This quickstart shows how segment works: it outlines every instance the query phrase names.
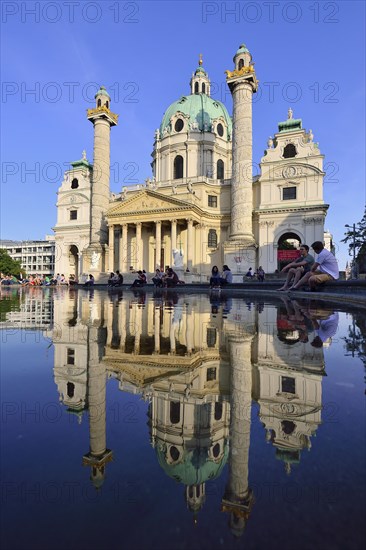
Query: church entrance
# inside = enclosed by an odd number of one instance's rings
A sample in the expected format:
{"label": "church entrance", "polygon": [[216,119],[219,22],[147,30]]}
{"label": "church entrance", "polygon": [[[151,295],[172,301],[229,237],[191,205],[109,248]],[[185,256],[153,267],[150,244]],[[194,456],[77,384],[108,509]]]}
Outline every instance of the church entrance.
{"label": "church entrance", "polygon": [[73,245],[71,245],[69,251],[69,273],[68,273],[64,275],[69,276],[72,274],[76,275],[77,278],[79,276],[78,269],[78,251],[79,253],[77,246]]}
{"label": "church entrance", "polygon": [[294,233],[289,232],[281,236],[278,242],[277,257],[277,268],[279,271],[289,263],[297,259],[300,255],[299,247],[301,243],[301,239]]}

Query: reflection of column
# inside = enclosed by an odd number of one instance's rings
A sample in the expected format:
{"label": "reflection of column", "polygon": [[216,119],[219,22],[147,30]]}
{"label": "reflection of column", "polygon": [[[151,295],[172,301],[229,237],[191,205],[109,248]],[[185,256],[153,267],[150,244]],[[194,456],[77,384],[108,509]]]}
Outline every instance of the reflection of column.
{"label": "reflection of column", "polygon": [[156,255],[155,259],[156,265],[155,267],[161,268],[161,222],[159,221],[157,222],[156,223],[156,240],[155,238],[156,243],[155,247],[156,251]]}
{"label": "reflection of column", "polygon": [[136,226],[136,251],[137,269],[142,269],[143,267],[142,262],[143,264],[142,257],[142,251],[143,247],[142,243],[141,234],[142,223],[137,221]]}
{"label": "reflection of column", "polygon": [[154,350],[157,355],[160,351],[160,307],[155,307],[154,318],[154,344],[155,342]]}
{"label": "reflection of column", "polygon": [[140,345],[142,329],[142,311],[143,311],[141,307],[137,307],[135,310],[135,324],[134,328],[135,334],[134,351],[135,355],[140,353]]}
{"label": "reflection of column", "polygon": [[122,234],[120,242],[120,269],[122,272],[126,272],[128,268],[127,265],[127,240],[128,228],[128,224],[122,224]]}
{"label": "reflection of column", "polygon": [[173,256],[173,250],[177,248],[177,220],[172,220],[171,223],[171,265],[174,265]]}
{"label": "reflection of column", "polygon": [[119,304],[119,325],[120,345],[120,349],[123,353],[125,352],[126,332],[126,308],[128,304],[127,300],[122,300]]}
{"label": "reflection of column", "polygon": [[191,308],[192,306],[187,304],[186,315],[186,340],[187,354],[191,354],[192,353],[193,345],[193,325],[194,321]]}
{"label": "reflection of column", "polygon": [[90,436],[90,451],[83,458],[83,464],[91,466],[91,479],[95,487],[98,488],[103,484],[105,473],[105,464],[112,459],[112,451],[106,448],[106,373],[104,365],[101,359],[101,350],[103,349],[105,341],[105,334],[103,330],[98,327],[91,325],[88,330],[88,390],[87,390],[89,414]]}
{"label": "reflection of column", "polygon": [[114,272],[114,226],[113,224],[109,226],[109,270],[110,272]]}
{"label": "reflection of column", "polygon": [[193,238],[193,220],[189,218],[187,225],[187,267],[190,271],[192,270],[193,256],[194,251]]}
{"label": "reflection of column", "polygon": [[252,336],[229,336],[230,359],[231,365],[231,404],[230,437],[229,476],[222,504],[222,510],[230,513],[230,523],[233,533],[240,537],[244,529],[251,510],[253,499],[252,492],[248,486],[248,471],[250,436],[251,408],[252,372],[251,357],[251,348]]}
{"label": "reflection of column", "polygon": [[176,353],[176,349],[175,330],[175,326],[173,321],[174,319],[174,317],[173,312],[170,317],[170,353],[174,355]]}

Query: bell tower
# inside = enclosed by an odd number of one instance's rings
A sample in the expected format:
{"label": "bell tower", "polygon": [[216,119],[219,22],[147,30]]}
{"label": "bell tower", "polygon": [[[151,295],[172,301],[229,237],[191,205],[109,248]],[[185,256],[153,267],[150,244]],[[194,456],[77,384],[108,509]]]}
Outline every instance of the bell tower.
{"label": "bell tower", "polygon": [[94,129],[94,151],[91,202],[90,241],[87,251],[87,256],[85,264],[87,271],[98,273],[105,271],[105,247],[108,242],[108,233],[105,215],[109,207],[110,191],[110,128],[118,124],[118,115],[111,112],[110,107],[111,99],[105,87],[102,85],[95,95],[96,107],[87,111],[87,118],[93,123]]}

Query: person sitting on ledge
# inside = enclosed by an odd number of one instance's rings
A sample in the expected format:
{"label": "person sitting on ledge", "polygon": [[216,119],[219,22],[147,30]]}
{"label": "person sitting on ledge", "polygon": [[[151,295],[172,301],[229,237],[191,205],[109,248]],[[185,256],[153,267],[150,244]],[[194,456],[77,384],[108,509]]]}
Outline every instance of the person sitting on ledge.
{"label": "person sitting on ledge", "polygon": [[279,288],[278,291],[285,291],[289,289],[289,284],[293,278],[291,289],[298,282],[301,277],[310,271],[314,263],[314,259],[312,255],[309,254],[309,247],[305,244],[300,246],[299,250],[301,255],[294,261],[286,265],[281,271],[282,274],[288,271],[286,280],[282,287]]}
{"label": "person sitting on ledge", "polygon": [[89,274],[89,280],[87,280],[84,284],[84,286],[93,286],[95,281],[94,278],[95,277],[91,274]]}
{"label": "person sitting on ledge", "polygon": [[229,267],[225,264],[224,266],[223,264],[223,271],[220,280],[220,285],[223,286],[230,284],[233,282],[233,276],[231,271]]}
{"label": "person sitting on ledge", "polygon": [[311,246],[314,251],[317,255],[317,258],[310,271],[305,274],[298,282],[297,284],[292,286],[290,290],[298,290],[306,284],[309,284],[310,290],[315,291],[317,285],[324,283],[328,281],[337,280],[339,277],[339,272],[338,263],[334,255],[324,247],[323,243],[319,241],[315,241]]}
{"label": "person sitting on ledge", "polygon": [[252,279],[253,277],[252,268],[250,267],[245,276],[247,278]]}
{"label": "person sitting on ledge", "polygon": [[155,287],[159,287],[163,286],[163,281],[164,273],[158,268],[157,267],[154,277],[152,278],[152,282],[153,282]]}
{"label": "person sitting on ledge", "polygon": [[123,283],[123,276],[118,269],[117,271],[116,269],[116,273],[113,278],[112,282],[112,286],[115,287],[121,286]]}
{"label": "person sitting on ledge", "polygon": [[108,279],[108,286],[112,286],[115,279],[115,275],[114,272],[110,272],[110,275]]}
{"label": "person sitting on ledge", "polygon": [[144,286],[146,283],[146,277],[145,272],[144,274],[142,270],[140,270],[136,273],[138,273],[138,278],[136,279],[135,280],[131,286],[131,288],[140,287]]}
{"label": "person sitting on ledge", "polygon": [[164,286],[168,287],[169,288],[175,287],[179,282],[179,278],[176,272],[174,272],[172,268],[167,268],[167,273],[164,278]]}
{"label": "person sitting on ledge", "polygon": [[212,288],[219,287],[220,285],[220,275],[218,267],[216,265],[214,266],[213,266],[210,279],[210,287]]}

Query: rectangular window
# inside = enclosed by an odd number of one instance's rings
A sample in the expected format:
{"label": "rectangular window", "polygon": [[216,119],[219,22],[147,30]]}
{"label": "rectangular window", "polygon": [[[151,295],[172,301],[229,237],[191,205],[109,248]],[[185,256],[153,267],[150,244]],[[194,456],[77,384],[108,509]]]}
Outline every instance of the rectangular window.
{"label": "rectangular window", "polygon": [[217,207],[217,196],[208,195],[208,206],[211,207]]}
{"label": "rectangular window", "polygon": [[207,374],[206,379],[207,381],[211,381],[216,380],[216,368],[208,368],[207,370]]}
{"label": "rectangular window", "polygon": [[75,363],[75,350],[72,348],[67,348],[67,364],[70,365],[74,365]]}
{"label": "rectangular window", "polygon": [[208,235],[208,247],[211,248],[216,248],[218,242],[216,230],[212,229],[210,229]]}
{"label": "rectangular window", "polygon": [[281,379],[281,391],[284,393],[288,393],[295,394],[295,378],[282,376]]}
{"label": "rectangular window", "polygon": [[71,210],[70,213],[70,220],[76,220],[77,218],[77,210]]}
{"label": "rectangular window", "polygon": [[296,199],[296,187],[287,187],[283,188],[283,200],[291,200]]}
{"label": "rectangular window", "polygon": [[207,337],[206,339],[207,343],[207,347],[215,347],[216,343],[216,328],[210,327],[208,327],[207,330]]}

